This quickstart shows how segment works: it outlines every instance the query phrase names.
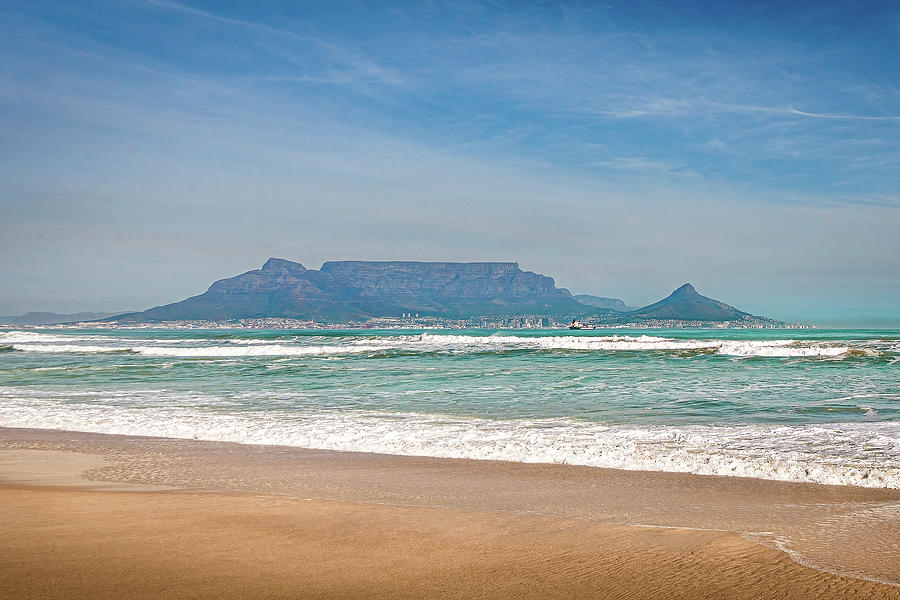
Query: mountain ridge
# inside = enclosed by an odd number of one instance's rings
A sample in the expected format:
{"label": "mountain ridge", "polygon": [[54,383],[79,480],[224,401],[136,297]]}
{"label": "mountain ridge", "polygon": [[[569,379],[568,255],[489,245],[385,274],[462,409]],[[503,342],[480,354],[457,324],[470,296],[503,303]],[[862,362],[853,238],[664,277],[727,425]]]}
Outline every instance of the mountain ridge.
{"label": "mountain ridge", "polygon": [[588,294],[577,294],[572,297],[577,301],[587,306],[602,308],[608,308],[620,312],[628,312],[636,309],[634,307],[630,307],[626,305],[624,301],[618,298],[612,298],[596,296]]}
{"label": "mountain ridge", "polygon": [[[261,268],[214,282],[206,292],[181,301],[115,317],[109,320],[134,321],[216,320],[263,317],[282,317],[337,322],[413,313],[451,318],[516,313],[536,313],[567,315],[584,309],[565,288],[557,288],[553,279],[544,275],[521,270],[516,262],[479,262],[469,263],[402,261],[332,261],[324,263],[319,270],[307,269],[301,263],[270,257]],[[598,314],[612,313],[603,309],[595,309]]]}
{"label": "mountain ridge", "polygon": [[307,269],[302,263],[272,257],[259,268],[213,282],[204,293],[143,311],[109,317],[106,321],[149,322],[203,320],[218,321],[273,317],[336,323],[358,322],[376,318],[411,315],[452,319],[522,315],[538,315],[565,319],[586,318],[593,322],[611,324],[656,322],[745,323],[755,321],[772,325],[775,321],[747,313],[725,303],[699,294],[691,283],[686,283],[658,302],[636,309],[626,306],[622,300],[588,295],[573,296],[568,289],[558,287],[552,277],[520,269],[517,262],[331,261],[323,263],[320,269]]}
{"label": "mountain ridge", "polygon": [[78,322],[86,322],[99,320],[120,314],[122,312],[83,312],[66,314],[42,311],[33,311],[20,315],[4,316],[0,317],[0,324],[11,325],[51,325]]}

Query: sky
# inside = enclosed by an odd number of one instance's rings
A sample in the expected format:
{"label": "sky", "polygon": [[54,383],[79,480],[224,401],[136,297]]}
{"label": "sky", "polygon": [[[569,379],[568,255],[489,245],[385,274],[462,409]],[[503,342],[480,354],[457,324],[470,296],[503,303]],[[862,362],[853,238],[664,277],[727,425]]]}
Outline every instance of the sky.
{"label": "sky", "polygon": [[259,2],[132,0],[105,2],[0,2],[0,313],[138,310],[202,293],[212,281],[259,267],[271,255],[316,268],[325,260],[514,260],[572,290],[648,305],[688,281],[702,293],[747,311],[787,320],[846,326],[900,326],[900,4],[893,2],[340,2]]}

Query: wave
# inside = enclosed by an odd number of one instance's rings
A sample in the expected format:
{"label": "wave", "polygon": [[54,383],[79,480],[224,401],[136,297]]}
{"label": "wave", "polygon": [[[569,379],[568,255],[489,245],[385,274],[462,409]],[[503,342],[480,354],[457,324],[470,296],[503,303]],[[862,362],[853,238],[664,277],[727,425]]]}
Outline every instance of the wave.
{"label": "wave", "polygon": [[78,338],[71,336],[54,335],[27,331],[17,331],[0,332],[0,343],[7,344],[23,343],[42,342],[62,342],[71,341]]}
{"label": "wave", "polygon": [[114,343],[118,342],[167,343],[213,343],[218,342],[230,344],[257,345],[276,344],[280,341],[291,341],[299,337],[295,335],[283,336],[278,339],[255,338],[244,336],[213,336],[213,339],[201,337],[147,338],[124,337],[92,334],[88,335],[80,334],[51,334],[29,331],[16,331],[0,332],[0,344],[40,344],[90,341],[95,342]]}
{"label": "wave", "polygon": [[776,340],[774,341],[755,341],[721,342],[717,349],[717,353],[730,356],[751,357],[834,357],[848,353],[851,348],[844,346],[801,346],[794,340]]}
{"label": "wave", "polygon": [[216,345],[209,345],[213,340],[199,338],[139,340],[132,338],[61,336],[30,332],[14,331],[0,334],[0,345],[8,345],[17,351],[52,353],[96,353],[129,352],[146,356],[203,357],[306,356],[350,354],[396,350],[412,352],[505,351],[527,350],[538,351],[621,352],[697,352],[736,357],[825,358],[871,357],[892,356],[893,347],[887,350],[878,346],[865,346],[786,339],[768,340],[678,339],[645,335],[577,336],[458,335],[425,333],[420,335],[377,336],[343,340],[338,344],[320,343],[332,338],[315,337],[272,340],[248,338],[235,338],[216,340]]}
{"label": "wave", "polygon": [[611,336],[597,337],[575,336],[543,337],[440,335],[423,334],[420,341],[433,344],[486,346],[495,345],[548,349],[619,351],[671,351],[706,350],[727,356],[758,357],[833,357],[845,354],[851,349],[846,346],[806,346],[796,340],[768,340],[734,341],[712,339],[702,340],[686,340],[646,336]]}
{"label": "wave", "polygon": [[164,402],[136,408],[112,404],[122,399],[110,397],[110,402],[81,403],[70,400],[63,404],[44,398],[6,397],[0,407],[0,426],[26,427],[290,446],[332,450],[537,463],[558,463],[622,469],[680,472],[867,487],[900,488],[900,422],[884,422],[778,426],[756,425],[716,426],[616,426],[588,423],[565,418],[522,420],[461,419],[438,415],[379,413],[347,410],[304,413],[293,411],[227,413],[167,406]]}
{"label": "wave", "polygon": [[296,346],[276,345],[229,346],[176,347],[168,346],[100,346],[67,344],[57,345],[33,344],[13,344],[12,349],[23,352],[48,353],[130,353],[147,356],[194,358],[240,357],[291,356],[311,356],[349,354],[373,352],[391,349],[391,346],[367,345],[341,346]]}
{"label": "wave", "polygon": [[333,355],[373,352],[391,349],[391,346],[375,345],[364,345],[342,346],[338,345],[322,346],[295,346],[273,344],[269,345],[240,346],[184,347],[138,347],[130,349],[135,353],[150,356],[189,357],[207,357],[304,356]]}
{"label": "wave", "polygon": [[523,348],[573,350],[639,351],[644,350],[692,350],[713,348],[714,344],[706,340],[680,340],[647,336],[612,336],[598,337],[576,336],[535,337],[513,336],[479,336],[422,334],[421,339],[422,343],[440,346],[513,346]]}
{"label": "wave", "polygon": [[66,344],[53,345],[45,344],[13,344],[12,349],[22,352],[49,353],[103,353],[128,352],[129,348],[125,347]]}

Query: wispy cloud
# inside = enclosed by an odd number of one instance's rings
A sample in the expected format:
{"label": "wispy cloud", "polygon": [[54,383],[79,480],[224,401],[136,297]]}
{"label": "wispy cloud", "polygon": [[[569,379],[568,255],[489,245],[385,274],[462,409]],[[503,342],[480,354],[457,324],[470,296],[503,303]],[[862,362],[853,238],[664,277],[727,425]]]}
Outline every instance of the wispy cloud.
{"label": "wispy cloud", "polygon": [[792,105],[785,107],[728,103],[699,99],[648,98],[634,97],[629,99],[631,104],[641,108],[608,108],[583,108],[583,112],[619,118],[632,118],[666,116],[681,116],[686,114],[704,112],[715,112],[741,114],[758,114],[805,117],[840,120],[885,121],[900,122],[900,116],[886,115],[863,115],[818,113],[799,110]]}
{"label": "wispy cloud", "polygon": [[272,35],[313,46],[327,53],[331,59],[345,67],[340,77],[319,77],[332,83],[377,83],[401,86],[405,84],[405,79],[397,71],[377,64],[369,58],[340,45],[326,41],[318,37],[261,23],[230,17],[204,10],[194,8],[187,5],[166,0],[146,0],[151,6],[178,12],[232,26],[238,27],[268,35]]}
{"label": "wispy cloud", "polygon": [[593,166],[605,169],[617,171],[650,172],[660,174],[686,176],[695,177],[699,175],[696,172],[687,168],[684,164],[668,161],[652,159],[644,157],[615,157],[610,159],[594,161]]}
{"label": "wispy cloud", "polygon": [[[134,262],[149,269],[184,254],[197,257],[218,273],[231,271],[229,264],[256,254],[282,254],[308,262],[345,257],[488,259],[513,254],[531,268],[551,272],[577,290],[642,296],[688,265],[734,285],[746,272],[789,287],[807,270],[849,278],[863,262],[882,274],[864,281],[897,291],[900,150],[896,132],[900,103],[896,69],[853,40],[818,39],[800,24],[783,31],[735,22],[685,21],[665,3],[656,8],[668,18],[652,26],[634,8],[506,3],[412,3],[387,9],[363,4],[318,4],[292,14],[293,6],[193,4],[189,1],[150,0],[83,7],[25,5],[0,9],[0,129],[8,143],[0,145],[2,223],[0,273],[24,279],[23,255],[33,271],[69,277],[54,261],[64,254],[92,263]],[[186,266],[172,282],[127,283],[161,302],[183,293],[198,280]],[[640,290],[636,279],[652,280],[652,289]],[[31,232],[51,231],[39,241]]]}
{"label": "wispy cloud", "polygon": [[319,43],[315,38],[300,35],[294,32],[282,29],[265,24],[234,18],[224,16],[211,12],[195,8],[182,4],[165,0],[145,0],[150,5],[180,12],[227,24],[274,34],[291,37],[299,40],[314,43]]}
{"label": "wispy cloud", "polygon": [[849,120],[880,121],[887,121],[900,122],[900,116],[871,116],[861,115],[839,114],[815,113],[803,111],[790,107],[787,112],[791,114],[822,119]]}

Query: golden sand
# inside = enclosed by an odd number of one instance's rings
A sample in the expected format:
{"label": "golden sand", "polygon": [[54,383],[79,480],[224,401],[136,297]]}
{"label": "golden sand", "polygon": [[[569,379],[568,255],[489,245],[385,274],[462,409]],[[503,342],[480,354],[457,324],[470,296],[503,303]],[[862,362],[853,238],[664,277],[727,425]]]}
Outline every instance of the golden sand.
{"label": "golden sand", "polygon": [[[0,567],[0,598],[900,598],[900,587],[843,576],[804,566],[772,547],[748,541],[745,527],[765,521],[762,512],[772,512],[771,527],[757,534],[788,535],[778,531],[795,504],[832,517],[823,528],[850,541],[877,528],[886,541],[874,540],[882,574],[900,566],[895,537],[897,492],[682,475],[612,471],[561,466],[423,459],[22,430],[0,430]],[[612,523],[622,516],[683,521],[685,527],[639,527]],[[706,511],[721,525],[730,520],[734,528],[688,529]],[[862,510],[868,519],[857,519],[860,532],[848,525]],[[855,569],[852,550],[843,565]]]}

